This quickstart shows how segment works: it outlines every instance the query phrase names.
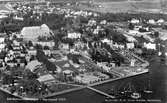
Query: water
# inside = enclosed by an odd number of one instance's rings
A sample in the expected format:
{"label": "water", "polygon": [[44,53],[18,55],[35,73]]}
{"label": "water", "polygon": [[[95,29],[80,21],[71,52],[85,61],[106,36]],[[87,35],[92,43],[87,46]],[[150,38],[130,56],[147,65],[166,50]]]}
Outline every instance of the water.
{"label": "water", "polygon": [[[149,73],[140,75],[141,76],[137,76],[130,78],[128,78],[112,82],[113,83],[108,83],[97,86],[94,86],[94,88],[98,89],[107,93],[110,93],[111,88],[117,89],[120,88],[120,89],[126,85],[127,83],[131,83],[134,84],[136,89],[142,89],[146,86],[148,86],[148,84],[147,80],[150,78],[151,89],[153,90],[153,94],[151,95],[151,99],[157,100],[161,100],[162,102],[160,103],[165,103],[165,102],[167,98],[167,66],[164,61],[161,61],[159,57],[155,56],[150,59],[150,68],[149,66],[150,71]],[[88,89],[84,89],[82,90],[81,90],[65,94],[59,96],[49,97],[53,99],[60,99],[59,102],[62,103],[103,103],[106,97]],[[49,101],[45,102],[38,101],[32,102],[34,101],[14,101],[7,101],[6,99],[7,97],[11,97],[11,95],[9,95],[3,92],[0,92],[0,103],[49,103],[55,103],[55,101],[53,102]],[[152,103],[151,101],[150,103]],[[158,101],[157,103],[159,103]]]}

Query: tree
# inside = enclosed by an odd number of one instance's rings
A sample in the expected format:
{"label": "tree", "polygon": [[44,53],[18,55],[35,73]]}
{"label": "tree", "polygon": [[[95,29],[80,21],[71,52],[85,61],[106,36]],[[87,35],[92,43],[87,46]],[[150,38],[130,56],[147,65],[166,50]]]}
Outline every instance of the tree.
{"label": "tree", "polygon": [[3,84],[14,84],[14,77],[10,75],[4,74],[2,81]]}
{"label": "tree", "polygon": [[38,78],[37,74],[36,74],[32,72],[28,69],[27,68],[24,72],[24,78],[26,78],[26,80],[30,80],[37,79]]}
{"label": "tree", "polygon": [[34,46],[33,45],[32,41],[28,41],[28,46],[30,47]]}
{"label": "tree", "polygon": [[44,50],[49,50],[49,46],[44,46]]}
{"label": "tree", "polygon": [[159,36],[159,32],[154,32],[155,39],[156,38],[160,37]]}
{"label": "tree", "polygon": [[129,23],[129,29],[132,30],[134,29],[134,25],[131,23]]}
{"label": "tree", "polygon": [[38,44],[36,44],[35,47],[37,50],[42,50],[43,49],[42,45]]}
{"label": "tree", "polygon": [[42,50],[37,50],[37,56],[36,56],[38,61],[39,61],[45,64],[47,69],[48,70],[53,72],[53,74],[55,70],[56,72],[56,68],[57,68],[55,64],[49,61],[46,56]]}
{"label": "tree", "polygon": [[47,61],[47,59],[44,52],[43,51],[38,49],[37,52],[37,56],[36,54],[37,59],[39,62],[43,62]]}

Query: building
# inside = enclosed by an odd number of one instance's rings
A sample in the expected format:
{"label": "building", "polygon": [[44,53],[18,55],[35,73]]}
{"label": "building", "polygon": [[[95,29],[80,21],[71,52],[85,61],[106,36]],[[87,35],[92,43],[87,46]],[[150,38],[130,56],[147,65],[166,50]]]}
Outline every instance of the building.
{"label": "building", "polygon": [[161,24],[165,22],[165,20],[164,19],[160,19],[156,22],[159,24]]}
{"label": "building", "polygon": [[47,46],[51,48],[55,46],[55,42],[53,41],[36,41],[38,42],[33,42],[33,45],[38,44],[44,47],[45,46]]}
{"label": "building", "polygon": [[40,76],[37,80],[40,82],[46,82],[51,81],[56,79],[50,74],[45,74],[47,75]]}
{"label": "building", "polygon": [[132,24],[137,24],[141,22],[137,19],[134,19],[134,18],[130,21]]}
{"label": "building", "polygon": [[29,40],[34,41],[38,41],[38,37],[40,36],[44,36],[47,37],[52,36],[50,34],[51,32],[49,28],[46,24],[44,24],[40,26],[25,27],[21,30],[21,34],[23,37],[23,39],[29,41]]}
{"label": "building", "polygon": [[134,49],[135,46],[134,43],[127,43],[126,45],[127,49]]}
{"label": "building", "polygon": [[41,64],[38,60],[35,60],[31,61],[27,64],[26,69],[28,69],[32,72],[38,68],[40,65],[41,67],[42,62]]}
{"label": "building", "polygon": [[29,55],[36,55],[37,54],[37,50],[33,48],[34,49],[30,49],[27,51]]}
{"label": "building", "polygon": [[150,43],[144,43],[144,47],[148,49],[156,50],[156,44]]}
{"label": "building", "polygon": [[152,24],[156,24],[155,20],[153,19],[151,19],[147,21],[149,22],[147,23]]}
{"label": "building", "polygon": [[79,33],[73,32],[75,33],[68,33],[68,36],[66,37],[73,39],[81,38],[81,34]]}

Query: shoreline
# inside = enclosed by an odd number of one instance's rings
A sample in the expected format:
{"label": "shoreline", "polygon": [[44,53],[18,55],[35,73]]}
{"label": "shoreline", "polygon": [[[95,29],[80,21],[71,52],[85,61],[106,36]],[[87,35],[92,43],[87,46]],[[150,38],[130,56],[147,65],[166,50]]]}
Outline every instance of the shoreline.
{"label": "shoreline", "polygon": [[[67,93],[73,92],[84,89],[90,87],[101,85],[108,83],[110,83],[118,80],[125,79],[137,76],[144,74],[149,73],[148,69],[145,69],[145,71],[142,71],[142,72],[131,75],[129,75],[127,76],[114,79],[110,79],[100,82],[92,84],[86,85],[87,86],[83,86],[76,88],[70,89],[59,92],[54,93],[43,97],[43,98],[47,98],[60,95]],[[20,99],[25,100],[39,100],[40,96],[39,98],[29,98],[25,97],[15,94],[10,93],[9,91],[1,87],[0,86],[0,90],[8,94]]]}

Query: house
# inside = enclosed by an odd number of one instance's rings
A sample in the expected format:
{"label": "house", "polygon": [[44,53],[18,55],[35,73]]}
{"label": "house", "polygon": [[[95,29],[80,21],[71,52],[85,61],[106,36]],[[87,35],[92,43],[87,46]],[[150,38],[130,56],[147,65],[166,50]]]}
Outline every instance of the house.
{"label": "house", "polygon": [[17,57],[16,60],[18,65],[19,63],[20,67],[24,67],[26,65],[26,61],[25,57]]}
{"label": "house", "polygon": [[142,28],[142,26],[136,26],[135,24],[134,30],[139,31],[140,28]]}
{"label": "house", "polygon": [[[2,14],[0,14],[0,19],[7,18],[9,16]],[[1,12],[1,11],[0,10],[0,12]]]}
{"label": "house", "polygon": [[37,60],[32,60],[34,61],[31,61],[27,64],[26,69],[28,69],[32,72],[38,68],[43,64],[41,63]]}
{"label": "house", "polygon": [[134,36],[138,36],[140,34],[138,30],[130,30],[129,29],[128,34]]}
{"label": "house", "polygon": [[[132,34],[132,36],[130,35],[122,34],[126,37],[127,41],[132,42],[137,42],[137,41],[133,36]],[[140,37],[139,35],[141,34],[137,35]],[[137,36],[136,34],[135,36]]]}
{"label": "house", "polygon": [[73,72],[72,70],[66,69],[68,70],[64,70],[63,73],[66,77],[68,77],[72,76]]}
{"label": "house", "polygon": [[147,21],[149,22],[147,23],[152,24],[156,24],[155,20],[153,19],[151,19]]}
{"label": "house", "polygon": [[28,41],[29,40],[33,41],[37,41],[39,36],[43,36],[47,37],[51,36],[51,34],[50,36],[51,32],[49,28],[46,24],[44,24],[40,26],[25,27],[21,30],[21,35],[24,37],[22,38]]}
{"label": "house", "polygon": [[161,24],[165,22],[165,20],[164,19],[160,19],[156,22],[159,24]]}
{"label": "house", "polygon": [[100,41],[103,43],[106,43],[111,46],[113,45],[113,40],[110,40],[106,38]]}
{"label": "house", "polygon": [[103,20],[99,23],[102,25],[108,24],[107,23],[107,21],[105,20]]}
{"label": "house", "polygon": [[88,22],[88,26],[91,26],[96,25],[96,21],[94,20],[89,20]]}
{"label": "house", "polygon": [[0,4],[0,14],[6,14],[15,13],[16,11],[10,6],[12,5],[7,4],[3,5],[5,4]]}
{"label": "house", "polygon": [[135,45],[133,44],[135,43],[127,43],[126,45],[127,49],[133,49]]}
{"label": "house", "polygon": [[150,43],[151,42],[147,43],[144,42],[144,47],[148,49],[156,50],[156,44]]}
{"label": "house", "polygon": [[104,62],[103,63],[101,62],[102,63],[97,63],[97,65],[103,69],[103,70],[108,72],[112,69],[110,67],[106,66],[108,64]]}
{"label": "house", "polygon": [[0,44],[0,50],[4,49],[6,45],[7,44]]}
{"label": "house", "polygon": [[68,36],[66,37],[73,39],[81,38],[81,34],[79,33],[74,32],[72,33],[68,33]]}
{"label": "house", "polygon": [[38,42],[33,42],[33,45],[38,44],[39,44],[44,47],[45,46],[47,46],[51,48],[55,46],[55,42],[53,41],[36,41]]}
{"label": "house", "polygon": [[28,52],[29,55],[36,55],[37,54],[37,50],[35,49],[29,49]]}
{"label": "house", "polygon": [[20,52],[21,48],[22,47],[14,45],[13,48],[13,52],[15,53],[19,52],[20,54],[21,50]]}
{"label": "house", "polygon": [[51,55],[51,51],[49,50],[43,50],[43,51],[45,55],[49,55],[50,56]]}
{"label": "house", "polygon": [[4,43],[5,39],[5,37],[0,37],[0,43]]}
{"label": "house", "polygon": [[130,21],[132,24],[137,24],[141,22],[137,19],[134,19],[134,18]]}
{"label": "house", "polygon": [[83,49],[86,45],[85,43],[81,42],[75,42],[74,44],[75,48],[79,49]]}
{"label": "house", "polygon": [[131,59],[130,64],[130,66],[134,67],[135,65],[136,60],[135,59]]}
{"label": "house", "polygon": [[23,21],[25,19],[22,17],[18,17],[16,14],[16,16],[12,18],[15,20]]}
{"label": "house", "polygon": [[18,46],[20,46],[20,42],[19,42],[15,40],[13,41],[13,45]]}

